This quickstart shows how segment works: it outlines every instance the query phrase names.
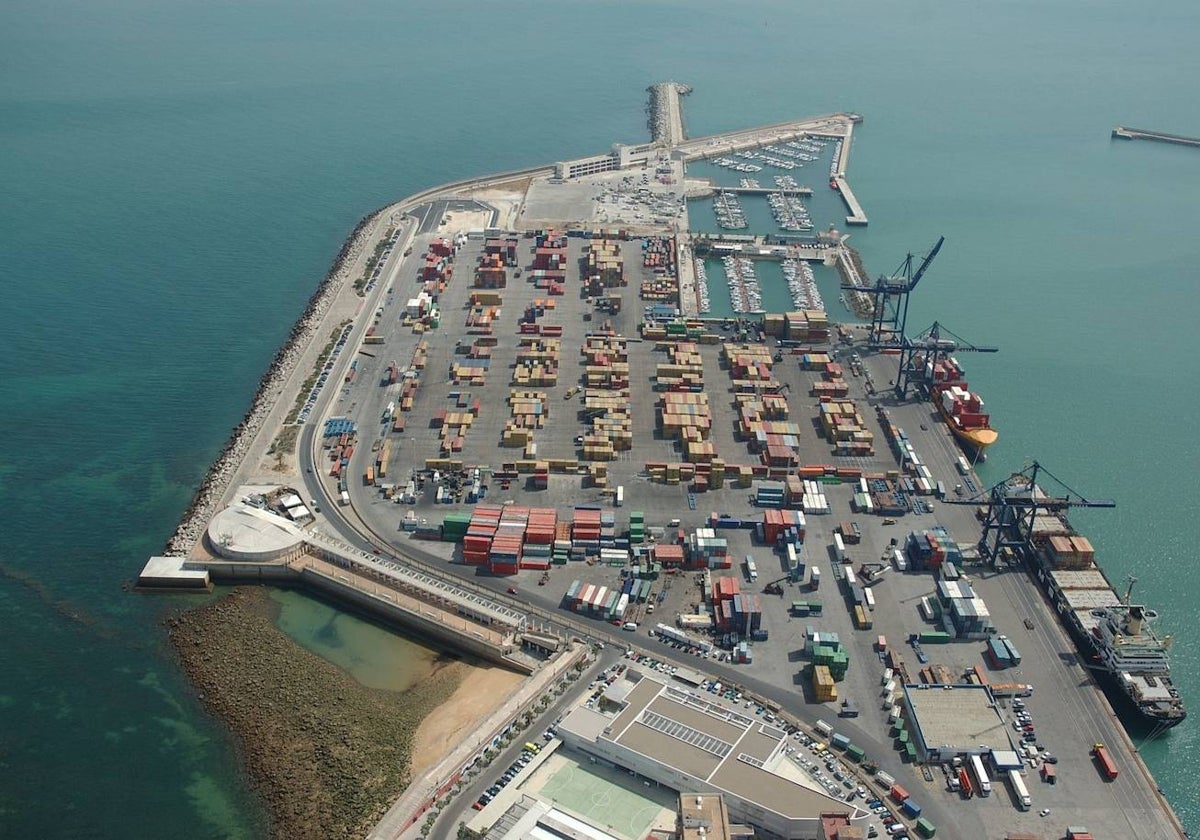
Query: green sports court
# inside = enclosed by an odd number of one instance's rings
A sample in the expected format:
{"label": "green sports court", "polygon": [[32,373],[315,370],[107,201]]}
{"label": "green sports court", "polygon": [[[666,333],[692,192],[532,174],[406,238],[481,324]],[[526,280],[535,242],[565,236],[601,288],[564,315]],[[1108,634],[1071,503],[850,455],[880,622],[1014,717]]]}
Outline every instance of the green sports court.
{"label": "green sports court", "polygon": [[640,840],[664,807],[672,807],[674,794],[664,788],[648,788],[644,793],[633,788],[642,785],[631,777],[623,777],[613,770],[596,770],[564,757],[563,766],[548,779],[538,793],[539,797],[578,815],[599,828],[607,829],[633,840]]}

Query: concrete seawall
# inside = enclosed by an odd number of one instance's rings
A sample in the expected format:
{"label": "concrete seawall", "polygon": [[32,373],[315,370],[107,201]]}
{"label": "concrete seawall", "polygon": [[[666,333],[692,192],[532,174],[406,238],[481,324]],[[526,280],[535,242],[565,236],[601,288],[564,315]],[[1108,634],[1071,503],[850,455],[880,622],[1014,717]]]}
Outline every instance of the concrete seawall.
{"label": "concrete seawall", "polygon": [[429,617],[405,608],[379,590],[384,588],[358,572],[344,569],[344,574],[330,573],[319,568],[319,562],[310,558],[300,557],[287,564],[263,563],[213,562],[205,565],[216,583],[233,585],[244,584],[264,584],[290,586],[310,590],[375,618],[390,622],[420,637],[451,650],[467,654],[525,675],[534,671],[529,665],[506,657],[501,649],[446,625],[434,617]]}
{"label": "concrete seawall", "polygon": [[1147,140],[1185,146],[1200,147],[1200,138],[1121,126],[1117,126],[1113,130],[1111,135],[1113,139],[1138,140]]}

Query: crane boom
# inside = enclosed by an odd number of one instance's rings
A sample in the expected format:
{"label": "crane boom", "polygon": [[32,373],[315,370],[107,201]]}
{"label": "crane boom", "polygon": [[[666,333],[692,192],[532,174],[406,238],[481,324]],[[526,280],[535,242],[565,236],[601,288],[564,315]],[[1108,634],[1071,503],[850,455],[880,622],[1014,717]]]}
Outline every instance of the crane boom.
{"label": "crane boom", "polygon": [[939,252],[945,240],[945,236],[940,236],[937,242],[924,259],[908,285],[910,291],[915,287]]}

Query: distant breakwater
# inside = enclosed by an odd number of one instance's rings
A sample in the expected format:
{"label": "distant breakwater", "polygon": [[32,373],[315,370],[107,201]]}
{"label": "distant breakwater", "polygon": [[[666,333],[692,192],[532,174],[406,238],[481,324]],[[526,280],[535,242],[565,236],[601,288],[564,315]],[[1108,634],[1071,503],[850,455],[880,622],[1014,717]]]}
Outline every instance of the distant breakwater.
{"label": "distant breakwater", "polygon": [[279,398],[279,391],[286,383],[321,324],[333,300],[349,278],[349,270],[366,245],[368,229],[388,207],[371,212],[360,220],[343,244],[328,273],[311,296],[305,309],[293,326],[285,343],[280,347],[260,381],[251,405],[240,423],[234,427],[224,447],[205,475],[173,534],[167,541],[164,553],[168,556],[186,556],[194,548],[228,489],[228,485]]}

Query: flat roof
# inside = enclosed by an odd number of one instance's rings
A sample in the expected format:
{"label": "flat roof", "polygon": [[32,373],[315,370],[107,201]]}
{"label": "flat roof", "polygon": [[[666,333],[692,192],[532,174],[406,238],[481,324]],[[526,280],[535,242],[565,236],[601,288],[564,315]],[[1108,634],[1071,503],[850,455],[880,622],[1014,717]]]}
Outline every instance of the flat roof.
{"label": "flat roof", "polygon": [[835,804],[842,809],[851,806],[795,780],[792,774],[774,773],[775,759],[788,743],[786,732],[704,693],[660,681],[659,677],[630,668],[622,677],[636,684],[625,694],[625,707],[613,718],[588,709],[577,709],[561,725],[582,737],[613,742],[621,747],[741,799],[791,819],[812,819]]}
{"label": "flat roof", "polygon": [[678,809],[682,824],[682,840],[730,840],[728,812],[724,804],[723,798],[718,794],[680,793],[679,798],[679,805]]}
{"label": "flat roof", "polygon": [[983,686],[969,685],[944,685],[906,684],[904,688],[906,699],[914,717],[913,721],[926,748],[931,750],[947,747],[958,750],[978,751],[980,747],[1003,750],[1012,748],[1003,720],[993,706],[990,694]]}
{"label": "flat roof", "polygon": [[274,513],[239,502],[217,513],[210,522],[207,531],[209,541],[219,555],[228,551],[230,555],[244,558],[251,555],[274,556],[299,545],[305,537],[305,533],[289,520]]}

